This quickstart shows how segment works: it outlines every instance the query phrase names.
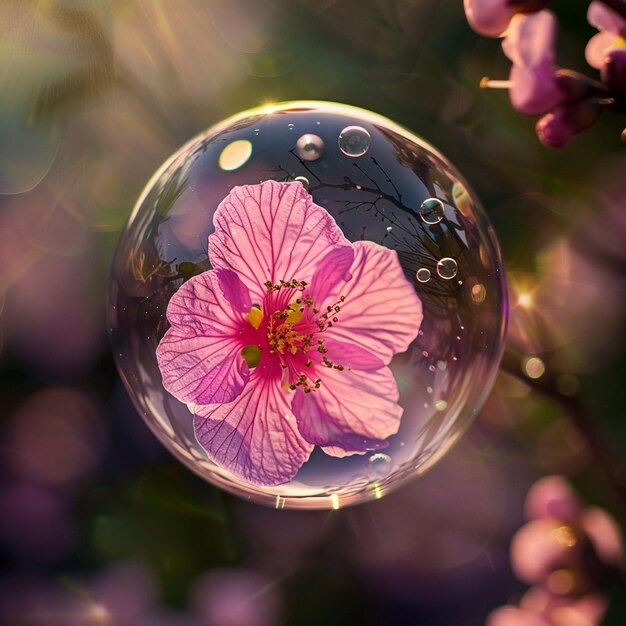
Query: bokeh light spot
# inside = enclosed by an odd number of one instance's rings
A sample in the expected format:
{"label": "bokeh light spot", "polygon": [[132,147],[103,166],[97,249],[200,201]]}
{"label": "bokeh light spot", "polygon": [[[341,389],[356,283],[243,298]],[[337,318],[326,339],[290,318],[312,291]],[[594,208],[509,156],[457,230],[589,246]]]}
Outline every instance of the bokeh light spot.
{"label": "bokeh light spot", "polygon": [[523,366],[526,376],[532,379],[539,379],[545,372],[545,365],[542,359],[535,357],[530,357],[524,360]]}
{"label": "bokeh light spot", "polygon": [[471,291],[471,296],[473,301],[478,304],[482,303],[485,301],[487,293],[484,284],[479,283],[472,286]]}

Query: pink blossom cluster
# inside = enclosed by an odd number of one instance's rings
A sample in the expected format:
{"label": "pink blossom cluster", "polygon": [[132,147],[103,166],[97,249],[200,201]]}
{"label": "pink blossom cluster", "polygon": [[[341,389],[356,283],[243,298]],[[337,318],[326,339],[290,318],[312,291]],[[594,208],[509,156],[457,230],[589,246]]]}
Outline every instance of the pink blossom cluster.
{"label": "pink blossom cluster", "polygon": [[533,586],[522,598],[518,606],[509,605],[501,607],[492,612],[487,621],[488,626],[595,626],[602,622],[608,603],[606,587],[617,571],[623,554],[622,538],[617,522],[602,508],[583,505],[567,481],[560,476],[549,476],[540,480],[529,490],[525,505],[525,514],[529,520],[514,536],[511,545],[511,565],[519,579]]}
{"label": "pink blossom cluster", "polygon": [[574,135],[592,126],[606,109],[621,112],[626,111],[626,5],[605,0],[594,0],[588,7],[587,20],[600,32],[591,38],[584,53],[589,64],[600,71],[600,80],[595,80],[576,72],[558,67],[555,58],[555,47],[558,29],[558,21],[554,13],[545,8],[551,0],[464,0],[465,12],[471,27],[481,34],[491,37],[502,37],[502,49],[512,63],[508,81],[494,81],[484,78],[481,85],[485,87],[507,88],[514,108],[523,114],[541,116],[536,125],[537,136],[544,145],[555,148],[565,146]]}

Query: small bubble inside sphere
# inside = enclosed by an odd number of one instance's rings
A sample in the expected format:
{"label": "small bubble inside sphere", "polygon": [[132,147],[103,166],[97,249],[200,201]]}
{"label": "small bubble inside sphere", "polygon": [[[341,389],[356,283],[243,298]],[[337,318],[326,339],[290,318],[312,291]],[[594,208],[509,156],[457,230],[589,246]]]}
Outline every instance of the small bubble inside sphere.
{"label": "small bubble inside sphere", "polygon": [[121,236],[112,268],[108,309],[109,329],[118,369],[134,403],[151,430],[178,459],[209,482],[239,496],[277,508],[335,509],[384,496],[411,478],[422,475],[453,446],[474,419],[492,385],[502,353],[507,311],[505,275],[496,237],[476,197],[453,166],[426,141],[379,115],[349,106],[319,102],[289,102],[247,111],[216,125],[184,146],[159,169],[140,197]]}

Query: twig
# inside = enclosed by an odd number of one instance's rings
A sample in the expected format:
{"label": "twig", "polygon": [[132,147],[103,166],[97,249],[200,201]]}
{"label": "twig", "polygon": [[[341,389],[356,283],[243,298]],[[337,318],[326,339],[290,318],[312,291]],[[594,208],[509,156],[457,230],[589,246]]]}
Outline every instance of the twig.
{"label": "twig", "polygon": [[595,420],[591,418],[587,408],[583,403],[578,395],[564,395],[559,389],[553,376],[547,370],[541,378],[533,379],[523,376],[519,355],[511,348],[507,348],[500,366],[501,370],[514,377],[522,380],[533,389],[543,394],[562,407],[569,418],[584,437],[593,457],[593,462],[616,497],[617,503],[622,521],[626,520],[626,484],[624,474],[620,469],[613,450],[607,443],[605,438],[596,426]]}

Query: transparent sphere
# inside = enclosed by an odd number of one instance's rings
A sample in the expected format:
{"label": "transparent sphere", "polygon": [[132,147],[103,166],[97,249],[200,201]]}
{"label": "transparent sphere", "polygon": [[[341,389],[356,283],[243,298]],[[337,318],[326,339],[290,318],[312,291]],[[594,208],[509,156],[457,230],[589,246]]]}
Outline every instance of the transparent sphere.
{"label": "transparent sphere", "polygon": [[[507,311],[505,276],[496,237],[474,194],[451,164],[425,141],[381,116],[349,106],[318,102],[291,102],[244,112],[217,125],[185,145],[160,168],[143,192],[121,236],[114,262],[109,293],[109,325],[117,366],[135,404],[152,431],[175,456],[207,481],[242,497],[279,508],[336,508],[380,497],[409,479],[423,474],[450,449],[472,422],[491,387],[502,353]],[[293,478],[276,485],[247,480],[212,460],[194,432],[194,409],[166,391],[155,352],[170,325],[166,314],[168,303],[181,286],[212,269],[207,239],[216,229],[214,218],[218,206],[237,185],[258,185],[269,180],[302,185],[316,205],[328,213],[349,242],[374,242],[395,265],[388,279],[402,282],[402,303],[392,290],[381,305],[387,310],[384,329],[374,323],[360,335],[367,347],[367,332],[386,332],[406,338],[404,346],[395,349],[388,365],[394,383],[370,389],[369,394],[390,394],[399,406],[394,434],[356,454],[343,454],[316,444]],[[336,402],[350,406],[362,391],[345,387]],[[242,351],[250,368],[256,366],[258,349],[253,359]],[[378,406],[377,397],[370,395],[367,405]],[[255,328],[260,324],[250,312],[248,319]],[[283,385],[285,395],[301,393]],[[301,246],[294,245],[295,254],[306,254]],[[385,289],[386,274],[376,283]]]}

